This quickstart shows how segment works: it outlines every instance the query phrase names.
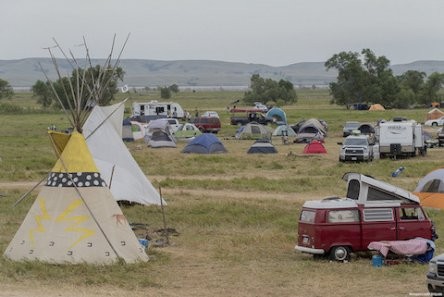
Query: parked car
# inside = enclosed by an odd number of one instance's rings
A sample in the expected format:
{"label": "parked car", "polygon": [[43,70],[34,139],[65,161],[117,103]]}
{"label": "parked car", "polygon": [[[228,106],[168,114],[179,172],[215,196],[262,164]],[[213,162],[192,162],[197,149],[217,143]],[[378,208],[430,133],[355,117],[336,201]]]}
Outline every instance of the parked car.
{"label": "parked car", "polygon": [[353,133],[352,132],[360,127],[361,123],[356,121],[347,121],[344,126],[343,129],[343,137],[346,137]]}
{"label": "parked car", "polygon": [[217,117],[196,117],[193,122],[196,127],[203,133],[209,133],[207,132],[213,133],[217,133],[220,131],[221,127],[221,123],[219,118]]}
{"label": "parked car", "polygon": [[426,126],[443,126],[444,124],[444,116],[441,117],[437,119],[428,120],[423,124]]}
{"label": "parked car", "polygon": [[215,111],[206,111],[200,116],[207,117],[215,117],[219,118],[219,116],[217,112]]}
{"label": "parked car", "polygon": [[439,129],[438,134],[437,132],[438,146],[440,147],[444,145],[444,126],[443,128]]}
{"label": "parked car", "polygon": [[327,255],[332,259],[338,261],[349,260],[352,252],[368,251],[368,245],[375,241],[383,241],[406,240],[421,237],[425,239],[434,240],[436,236],[433,223],[427,216],[419,203],[419,198],[408,191],[358,173],[346,173],[343,178],[347,183],[347,191],[346,198],[332,197],[319,200],[305,202],[299,215],[297,244],[294,250],[315,255]]}
{"label": "parked car", "polygon": [[254,102],[254,107],[259,110],[263,112],[267,112],[268,111],[268,107],[262,103],[260,102]]}
{"label": "parked car", "polygon": [[368,135],[350,135],[345,138],[339,154],[339,161],[343,162],[346,161],[364,161],[368,162],[373,160],[373,147],[372,143],[370,143]]}

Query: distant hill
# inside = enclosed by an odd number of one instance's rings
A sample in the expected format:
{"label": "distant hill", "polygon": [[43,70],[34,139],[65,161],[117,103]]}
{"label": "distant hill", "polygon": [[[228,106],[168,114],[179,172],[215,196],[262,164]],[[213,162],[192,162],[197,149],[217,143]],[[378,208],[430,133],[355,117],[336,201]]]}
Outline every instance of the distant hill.
{"label": "distant hill", "polygon": [[[244,87],[249,85],[251,75],[258,74],[266,78],[290,80],[295,86],[325,85],[336,79],[337,72],[335,70],[325,71],[324,62],[305,62],[292,64],[287,66],[275,67],[266,65],[204,60],[184,60],[168,61],[133,59],[121,60],[120,65],[125,70],[125,79],[124,83],[131,87],[150,87],[165,86],[176,84],[182,87],[192,86],[209,87]],[[57,78],[50,58],[27,58],[18,60],[0,60],[0,78],[8,81],[15,88],[31,87],[37,80],[46,80],[41,69],[46,72],[51,79]],[[401,74],[408,70],[418,70],[429,74],[433,72],[444,72],[444,61],[417,61],[412,63],[391,66],[396,75]],[[66,60],[59,58],[58,63],[63,75],[71,74],[71,68]],[[92,61],[94,65],[103,64],[104,60],[98,59]]]}

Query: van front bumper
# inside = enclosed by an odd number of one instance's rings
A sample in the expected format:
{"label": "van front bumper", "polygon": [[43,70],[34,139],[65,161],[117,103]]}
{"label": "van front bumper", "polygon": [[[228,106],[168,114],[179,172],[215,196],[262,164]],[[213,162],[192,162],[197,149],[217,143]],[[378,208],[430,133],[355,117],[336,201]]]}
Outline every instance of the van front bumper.
{"label": "van front bumper", "polygon": [[306,247],[296,245],[295,248],[296,251],[301,251],[299,252],[314,254],[321,255],[325,253],[326,252],[322,249],[318,249]]}

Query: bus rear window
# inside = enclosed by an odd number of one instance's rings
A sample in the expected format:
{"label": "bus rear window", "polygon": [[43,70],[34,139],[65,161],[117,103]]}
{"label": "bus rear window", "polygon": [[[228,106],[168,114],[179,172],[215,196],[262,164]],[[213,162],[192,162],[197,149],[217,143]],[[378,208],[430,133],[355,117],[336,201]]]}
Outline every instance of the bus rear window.
{"label": "bus rear window", "polygon": [[315,217],[315,211],[303,210],[301,213],[300,217],[300,221],[302,222],[309,223],[314,223]]}

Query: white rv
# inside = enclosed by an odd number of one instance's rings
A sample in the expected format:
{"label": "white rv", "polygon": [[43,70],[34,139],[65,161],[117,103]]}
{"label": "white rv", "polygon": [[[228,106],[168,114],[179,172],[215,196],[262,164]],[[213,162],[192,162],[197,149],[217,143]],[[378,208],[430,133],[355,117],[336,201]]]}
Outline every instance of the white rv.
{"label": "white rv", "polygon": [[177,103],[173,102],[159,102],[156,100],[148,102],[134,102],[132,105],[132,117],[140,117],[151,116],[181,118],[185,118],[185,113],[181,106]]}
{"label": "white rv", "polygon": [[411,120],[392,120],[394,121],[381,122],[376,129],[377,138],[379,139],[379,151],[381,157],[388,156],[395,158],[398,156],[415,156],[417,153],[423,155],[427,152],[426,151],[422,130],[422,126],[415,121]]}

